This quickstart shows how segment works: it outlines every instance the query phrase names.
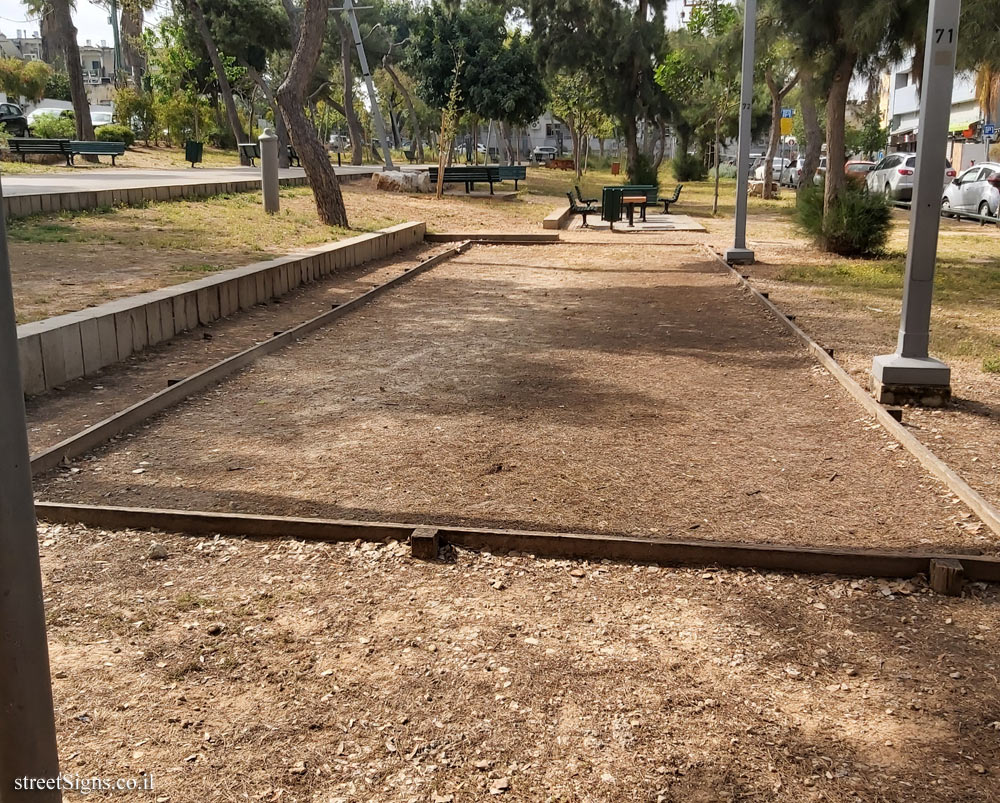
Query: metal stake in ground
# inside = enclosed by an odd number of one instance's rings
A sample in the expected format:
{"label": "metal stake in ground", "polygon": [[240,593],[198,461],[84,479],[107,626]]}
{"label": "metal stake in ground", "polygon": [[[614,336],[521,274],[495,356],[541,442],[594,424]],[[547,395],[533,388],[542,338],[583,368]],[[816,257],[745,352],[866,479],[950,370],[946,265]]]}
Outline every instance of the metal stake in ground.
{"label": "metal stake in ground", "polygon": [[731,264],[752,264],[755,260],[754,252],[746,247],[746,225],[750,146],[752,137],[751,118],[753,95],[753,77],[755,53],[756,13],[756,0],[745,0],[739,129],[734,246],[725,252],[725,260]]}
{"label": "metal stake in ground", "polygon": [[22,386],[20,379],[15,315],[4,217],[0,214],[0,365],[4,374],[0,376],[0,801],[60,802],[61,794],[56,790],[36,791],[18,790],[18,778],[55,779],[59,775],[39,559]]}
{"label": "metal stake in ground", "polygon": [[928,354],[930,317],[939,227],[943,176],[946,165],[946,151],[961,4],[960,0],[931,0],[928,18],[920,112],[918,125],[919,137],[916,155],[917,171],[912,206],[901,318],[896,353],[874,357],[872,366],[873,388],[876,398],[882,403],[909,401],[938,406],[950,395],[950,368]]}
{"label": "metal stake in ground", "polygon": [[261,171],[263,204],[266,214],[274,214],[278,212],[280,207],[279,188],[278,153],[278,139],[273,129],[267,127],[259,137],[259,144],[261,160]]}
{"label": "metal stake in ground", "polygon": [[378,104],[373,83],[357,21],[356,8],[351,0],[343,0],[343,7],[330,9],[334,11],[345,11],[349,20],[364,79],[366,83],[372,112],[380,144],[383,152],[385,169],[390,170],[394,169],[386,133],[385,125],[380,108]]}

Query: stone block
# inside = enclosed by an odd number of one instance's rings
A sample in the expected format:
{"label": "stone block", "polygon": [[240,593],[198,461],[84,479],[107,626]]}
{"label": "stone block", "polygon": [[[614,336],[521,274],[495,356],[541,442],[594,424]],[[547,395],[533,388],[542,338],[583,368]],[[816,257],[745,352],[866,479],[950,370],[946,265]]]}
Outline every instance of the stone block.
{"label": "stone block", "polygon": [[217,320],[220,316],[220,308],[219,291],[217,286],[209,286],[211,287],[201,288],[196,291],[198,315],[198,322],[202,325],[207,325]]}
{"label": "stone block", "polygon": [[18,339],[18,352],[20,372],[23,394],[34,395],[46,391],[40,336],[36,334]]}
{"label": "stone block", "polygon": [[102,366],[111,365],[119,360],[117,335],[115,329],[115,318],[113,314],[100,316],[96,318]]}
{"label": "stone block", "polygon": [[81,320],[79,325],[84,375],[90,375],[100,370],[106,364],[102,360],[102,355],[98,322],[97,317],[89,317]]}
{"label": "stone block", "polygon": [[64,347],[62,333],[59,329],[55,329],[43,332],[39,335],[42,360],[46,388],[50,389],[67,381]]}
{"label": "stone block", "polygon": [[132,344],[132,353],[137,353],[143,350],[149,343],[149,336],[147,326],[147,309],[145,305],[139,305],[129,309],[129,318],[131,326]]}
{"label": "stone block", "polygon": [[427,527],[419,527],[413,530],[410,539],[411,553],[412,557],[422,560],[436,560],[438,556],[440,545],[439,534],[437,528]]}
{"label": "stone block", "polygon": [[132,323],[129,309],[124,309],[113,314],[115,325],[116,341],[118,358],[121,362],[133,353]]}
{"label": "stone block", "polygon": [[154,302],[143,305],[145,311],[147,338],[147,345],[155,345],[169,338],[169,334],[165,338],[162,328],[158,302]]}

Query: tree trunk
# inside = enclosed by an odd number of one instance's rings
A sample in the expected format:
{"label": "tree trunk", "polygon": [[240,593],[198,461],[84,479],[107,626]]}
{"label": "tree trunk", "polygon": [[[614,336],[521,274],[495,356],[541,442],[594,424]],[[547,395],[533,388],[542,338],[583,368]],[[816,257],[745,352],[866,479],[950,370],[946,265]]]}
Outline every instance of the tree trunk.
{"label": "tree trunk", "polygon": [[406,107],[415,148],[414,152],[416,160],[421,164],[424,160],[424,154],[421,130],[417,113],[410,94],[402,83],[396,71],[390,62],[387,55],[382,62],[385,70],[403,98]]}
{"label": "tree trunk", "polygon": [[121,25],[121,46],[124,65],[133,85],[137,89],[141,88],[141,81],[146,66],[141,43],[144,11],[138,0],[127,0],[122,4]]}
{"label": "tree trunk", "polygon": [[[94,131],[90,111],[90,106],[83,79],[82,65],[77,38],[77,30],[73,22],[70,9],[69,0],[51,0],[51,10],[58,37],[61,42],[69,78],[71,95],[75,120],[77,138],[86,141],[94,141]],[[88,161],[97,161],[96,157],[86,157]]]}
{"label": "tree trunk", "polygon": [[59,35],[58,26],[54,18],[54,11],[50,3],[41,7],[42,12],[39,21],[41,44],[41,55],[44,62],[51,65],[56,69],[65,69],[64,47]]}
{"label": "tree trunk", "polygon": [[626,148],[626,173],[631,177],[637,163],[639,152],[637,137],[637,126],[636,119],[631,116],[626,116],[623,120],[623,129]]}
{"label": "tree trunk", "polygon": [[802,72],[802,90],[800,96],[800,108],[803,118],[806,140],[806,149],[804,159],[803,173],[799,184],[808,186],[813,180],[820,163],[822,143],[822,131],[819,123],[815,100],[815,87],[811,73]]}
{"label": "tree trunk", "polygon": [[348,228],[349,224],[338,178],[324,147],[309,124],[303,109],[305,90],[309,80],[315,71],[323,45],[328,13],[326,0],[306,0],[300,33],[287,75],[277,91],[277,101],[291,135],[292,142],[301,160],[313,192],[319,218],[328,225]]}
{"label": "tree trunk", "polygon": [[280,112],[275,96],[270,87],[256,68],[249,65],[244,62],[243,65],[254,84],[259,88],[274,116],[276,133],[278,141],[278,160],[280,168],[290,168],[290,161],[288,153],[288,147],[290,143],[289,133],[283,117]]}
{"label": "tree trunk", "polygon": [[[232,89],[219,53],[198,0],[186,0],[187,6],[208,54],[214,70],[229,124],[237,144],[247,141],[247,135],[243,129],[236,106]],[[247,165],[250,161],[242,152],[240,156],[241,164]]]}
{"label": "tree trunk", "polygon": [[778,86],[770,69],[765,69],[765,79],[771,98],[771,127],[767,151],[765,157],[764,185],[762,191],[762,198],[767,199],[773,198],[772,185],[774,179],[773,172],[773,163],[779,152],[781,132],[780,128],[781,118],[782,100],[798,81],[798,76],[794,75],[784,87]]}
{"label": "tree trunk", "polygon": [[654,169],[659,170],[665,155],[666,139],[666,123],[664,120],[660,119],[658,123],[659,131],[658,144],[659,142],[659,151],[654,162]]}
{"label": "tree trunk", "polygon": [[713,216],[717,214],[718,210],[719,187],[720,181],[720,138],[721,116],[717,116],[715,122],[715,179],[713,203]]}
{"label": "tree trunk", "polygon": [[833,205],[844,190],[846,180],[843,167],[846,159],[845,146],[845,124],[847,95],[857,56],[852,52],[846,52],[838,64],[828,93],[826,134],[827,148],[827,168],[825,178],[824,215],[829,213]]}
{"label": "tree trunk", "polygon": [[343,107],[352,149],[351,164],[356,165],[362,164],[364,143],[362,130],[354,106],[354,91],[352,61],[352,53],[353,43],[348,26],[338,12],[334,17],[341,43],[341,60],[343,75]]}

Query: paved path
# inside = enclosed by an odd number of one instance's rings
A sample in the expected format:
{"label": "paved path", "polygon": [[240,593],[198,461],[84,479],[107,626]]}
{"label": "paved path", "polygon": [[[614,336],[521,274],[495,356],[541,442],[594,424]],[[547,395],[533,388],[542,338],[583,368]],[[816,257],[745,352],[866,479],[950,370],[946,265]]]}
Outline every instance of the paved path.
{"label": "paved path", "polygon": [[[158,186],[232,182],[259,179],[261,169],[248,167],[222,168],[133,169],[125,168],[113,168],[97,170],[70,170],[62,172],[2,175],[3,193],[7,196],[15,196],[71,192],[75,191],[88,192],[116,189],[129,189]],[[359,174],[371,174],[379,168],[371,166],[344,166],[336,169],[338,175]],[[281,178],[303,176],[305,172],[298,167],[279,171]]]}

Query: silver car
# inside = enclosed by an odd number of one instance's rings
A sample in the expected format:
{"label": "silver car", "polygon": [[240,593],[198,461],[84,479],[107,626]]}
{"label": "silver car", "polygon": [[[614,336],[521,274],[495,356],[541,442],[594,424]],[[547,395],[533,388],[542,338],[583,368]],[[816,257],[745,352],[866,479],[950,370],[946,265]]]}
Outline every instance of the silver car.
{"label": "silver car", "polygon": [[984,216],[997,217],[1000,210],[1000,164],[993,162],[984,162],[966,169],[945,187],[942,203],[942,210],[946,212],[951,210],[974,213]]}
{"label": "silver car", "polygon": [[[866,186],[870,192],[883,194],[889,199],[911,201],[916,174],[916,157],[914,153],[890,153],[873,166],[866,179]],[[946,165],[942,187],[956,177],[950,161],[946,159]]]}
{"label": "silver car", "polygon": [[[790,164],[782,171],[780,181],[783,186],[796,188],[801,184],[802,176],[805,165],[805,157],[798,157],[790,162]],[[827,165],[827,158],[822,156],[815,175],[814,176],[814,183],[818,184],[822,181],[826,171]]]}

